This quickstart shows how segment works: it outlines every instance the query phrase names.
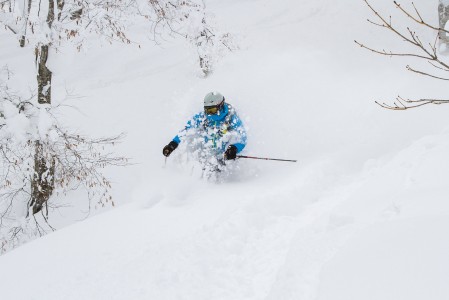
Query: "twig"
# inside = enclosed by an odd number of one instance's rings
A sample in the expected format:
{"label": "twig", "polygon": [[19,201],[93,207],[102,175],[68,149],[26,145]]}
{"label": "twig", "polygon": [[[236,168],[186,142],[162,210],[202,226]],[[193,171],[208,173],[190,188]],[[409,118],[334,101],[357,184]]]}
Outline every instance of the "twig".
{"label": "twig", "polygon": [[[402,41],[412,45],[422,53],[417,53],[395,52],[375,49],[367,46],[357,41],[353,41],[361,47],[374,53],[386,56],[395,57],[410,57],[425,60],[432,66],[437,69],[442,71],[449,72],[449,65],[440,59],[437,50],[438,34],[432,43],[425,44],[416,33],[409,27],[406,28],[408,35],[404,35],[393,25],[391,15],[388,21],[366,0],[363,0],[369,8],[380,21],[380,24],[368,19],[368,22],[376,26],[384,28],[392,32],[399,37]],[[398,96],[392,105],[375,101],[375,103],[384,108],[392,110],[405,110],[431,104],[448,104],[449,100],[427,99],[412,100],[403,98]],[[447,30],[428,24],[422,17],[414,3],[412,3],[415,13],[414,15],[402,7],[397,1],[393,1],[397,9],[418,24],[439,32],[444,32],[449,33]],[[425,71],[415,69],[407,65],[406,69],[417,74],[440,80],[449,81],[449,78],[438,76]]]}
{"label": "twig", "polygon": [[[430,104],[440,105],[441,104],[449,104],[449,100],[443,99],[421,99],[415,100],[405,99],[399,96],[398,95],[395,102],[391,105],[385,103],[381,103],[377,101],[375,101],[375,103],[384,108],[392,110],[405,110],[413,108],[419,107]],[[400,105],[397,104],[398,101]]]}
{"label": "twig", "polygon": [[412,4],[417,15],[419,19],[413,16],[400,5],[397,1],[393,1],[396,7],[401,11],[408,17],[414,21],[419,24],[427,27],[434,30],[449,33],[446,29],[438,27],[433,26],[428,23],[429,22],[424,21],[414,3],[412,1]]}
{"label": "twig", "polygon": [[436,79],[441,80],[449,81],[449,79],[437,76],[421,71],[414,69],[408,65],[406,67],[407,71],[408,70],[415,73],[426,76]]}

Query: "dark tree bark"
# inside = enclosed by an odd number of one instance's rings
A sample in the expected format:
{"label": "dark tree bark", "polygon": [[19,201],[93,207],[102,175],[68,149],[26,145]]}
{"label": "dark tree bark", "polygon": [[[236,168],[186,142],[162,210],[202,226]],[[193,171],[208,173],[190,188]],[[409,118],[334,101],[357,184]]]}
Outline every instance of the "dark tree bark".
{"label": "dark tree bark", "polygon": [[[54,174],[55,164],[53,159],[46,152],[43,142],[38,140],[35,143],[34,174],[32,179],[31,188],[32,189],[30,206],[34,214],[42,210],[43,206],[48,200],[52,194],[54,189]],[[36,49],[36,60],[38,71],[37,77],[38,91],[38,104],[51,104],[51,95],[52,73],[47,66],[50,45],[46,44],[47,45],[40,45],[38,49]],[[54,17],[54,0],[50,0],[47,18],[47,24],[51,27]]]}
{"label": "dark tree bark", "polygon": [[37,58],[38,75],[37,73],[38,93],[38,104],[51,104],[51,94],[52,72],[48,68],[46,64],[48,59],[49,53],[49,45],[41,45],[37,51],[38,55]]}
{"label": "dark tree bark", "polygon": [[[28,22],[28,18],[31,10],[32,4],[32,0],[28,0],[28,1],[27,13],[26,22]],[[20,47],[24,47],[25,46],[26,36],[26,31],[25,34],[21,37],[19,42],[20,46]]]}
{"label": "dark tree bark", "polygon": [[58,14],[58,20],[62,19],[61,18],[61,14],[65,4],[65,1],[63,0],[57,0],[57,5],[59,13]]}
{"label": "dark tree bark", "polygon": [[54,160],[46,155],[45,149],[41,141],[35,141],[34,173],[32,183],[32,196],[31,205],[33,214],[40,212],[52,194],[54,189],[54,173],[55,165]]}

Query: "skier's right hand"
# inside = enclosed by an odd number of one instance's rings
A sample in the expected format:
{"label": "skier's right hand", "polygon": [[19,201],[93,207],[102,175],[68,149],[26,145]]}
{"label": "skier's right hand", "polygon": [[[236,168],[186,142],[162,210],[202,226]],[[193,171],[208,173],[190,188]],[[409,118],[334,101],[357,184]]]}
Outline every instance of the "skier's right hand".
{"label": "skier's right hand", "polygon": [[163,155],[166,157],[170,156],[171,153],[178,147],[178,143],[174,142],[176,141],[171,141],[170,143],[163,148]]}

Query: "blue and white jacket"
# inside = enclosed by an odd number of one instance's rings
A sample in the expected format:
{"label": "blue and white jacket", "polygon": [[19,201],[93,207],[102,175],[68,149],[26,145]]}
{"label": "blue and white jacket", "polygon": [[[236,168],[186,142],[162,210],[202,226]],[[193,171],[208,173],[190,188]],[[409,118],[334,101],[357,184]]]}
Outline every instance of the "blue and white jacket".
{"label": "blue and white jacket", "polygon": [[229,145],[235,145],[238,153],[242,151],[246,145],[247,137],[246,131],[241,120],[238,116],[234,108],[229,104],[225,103],[221,111],[220,111],[215,115],[207,115],[203,112],[196,114],[193,118],[188,121],[184,129],[180,131],[178,135],[173,138],[173,141],[179,144],[183,140],[192,135],[203,137],[202,144],[208,148],[223,153]]}

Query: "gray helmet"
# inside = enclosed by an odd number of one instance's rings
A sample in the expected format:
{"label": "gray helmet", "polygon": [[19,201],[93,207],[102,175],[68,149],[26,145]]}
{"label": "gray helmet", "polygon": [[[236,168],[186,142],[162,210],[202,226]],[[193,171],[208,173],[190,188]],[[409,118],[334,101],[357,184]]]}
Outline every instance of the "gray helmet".
{"label": "gray helmet", "polygon": [[221,93],[217,92],[211,92],[207,94],[204,99],[204,107],[208,107],[217,106],[221,104],[225,99],[223,95]]}

